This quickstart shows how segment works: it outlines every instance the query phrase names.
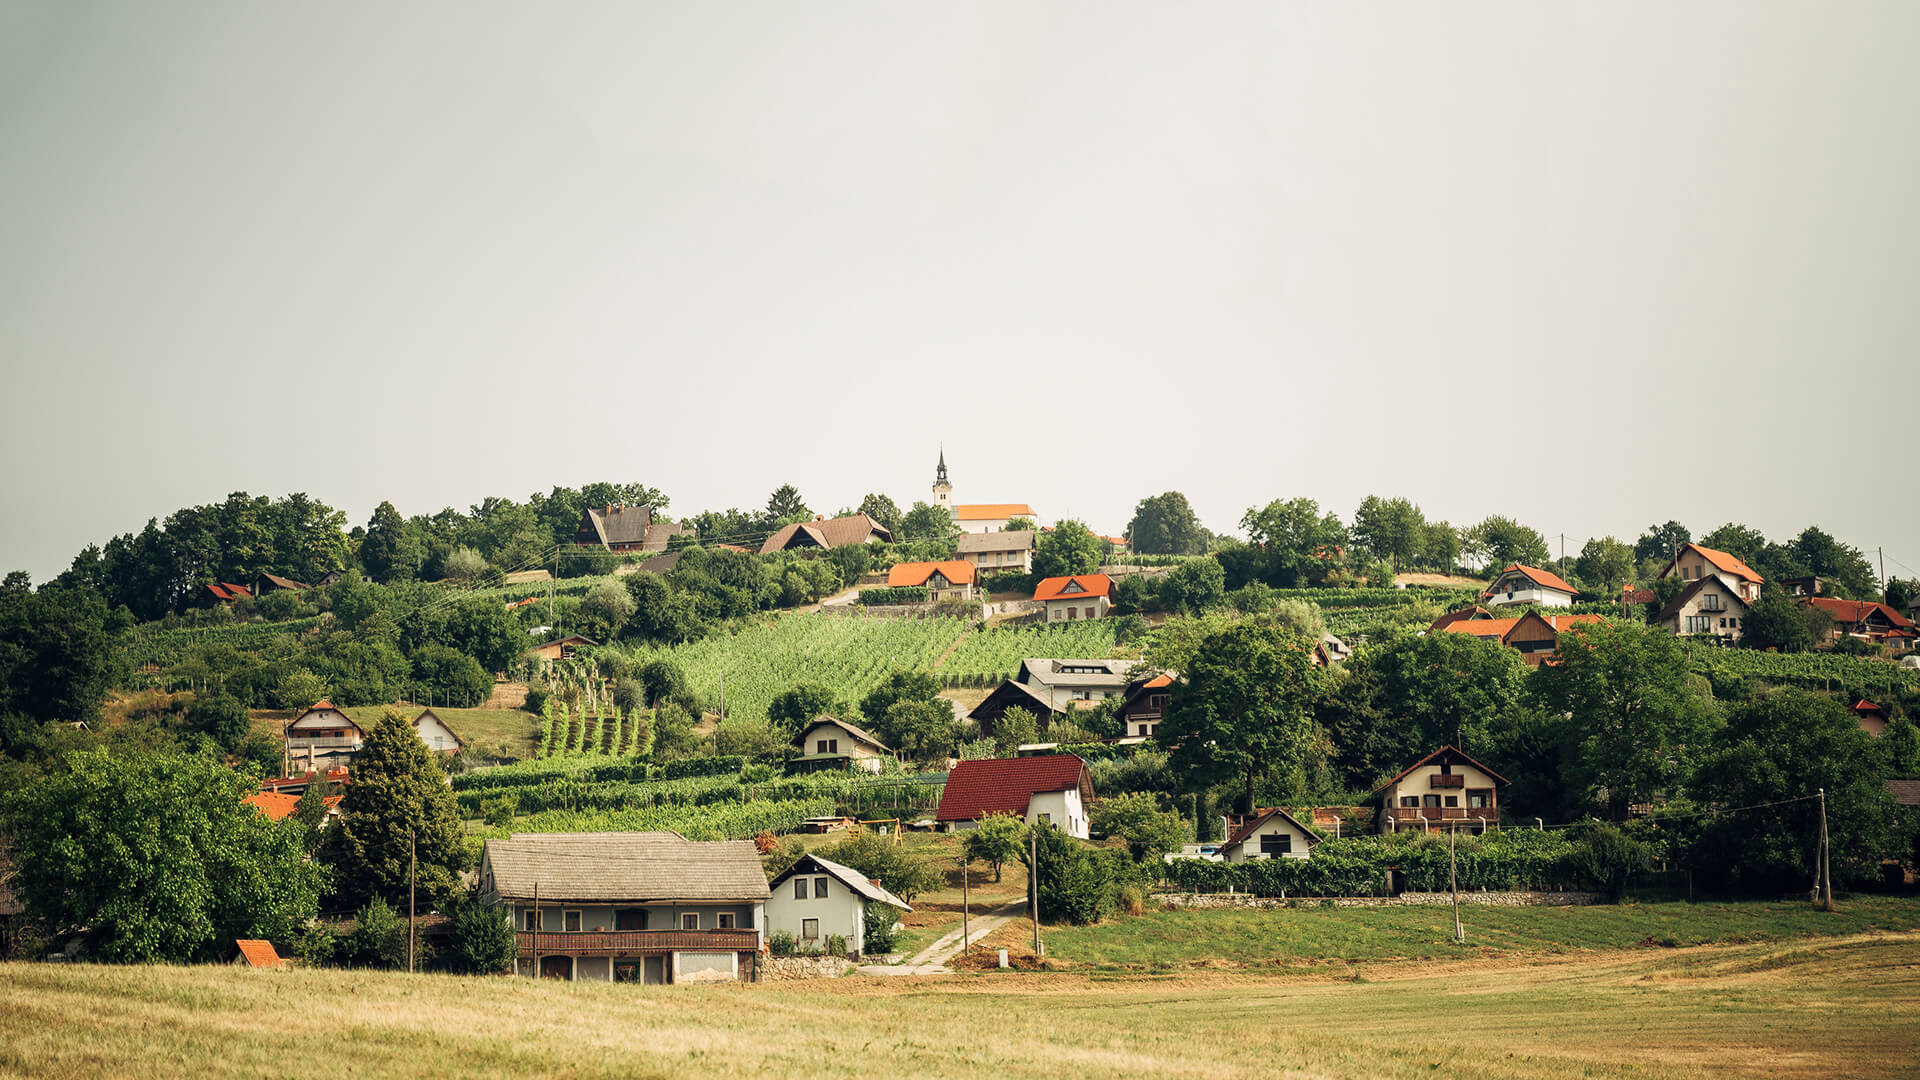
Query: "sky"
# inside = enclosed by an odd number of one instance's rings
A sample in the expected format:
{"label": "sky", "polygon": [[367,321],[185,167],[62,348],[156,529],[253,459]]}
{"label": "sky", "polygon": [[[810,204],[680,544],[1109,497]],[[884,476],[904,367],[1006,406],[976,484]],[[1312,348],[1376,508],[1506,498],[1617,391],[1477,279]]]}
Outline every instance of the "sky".
{"label": "sky", "polygon": [[1701,534],[1731,519],[1782,539],[1815,522],[1903,576],[1920,574],[1920,514],[1909,451],[1920,390],[1915,260],[1920,248],[1920,5],[1905,3],[994,4],[902,3],[0,3],[0,454],[0,566],[51,578],[84,546],[233,491],[311,494],[363,524],[381,499],[410,514],[601,480],[646,482],[669,494],[672,513],[761,504],[783,482],[828,514],[872,492],[926,500],[943,446],[958,502],[1021,502],[1119,534],[1140,498],[1179,489],[1211,529],[1233,533],[1247,508],[1304,495],[1347,518],[1366,494],[1410,496],[1433,519],[1519,518],[1567,548],[1676,518]]}

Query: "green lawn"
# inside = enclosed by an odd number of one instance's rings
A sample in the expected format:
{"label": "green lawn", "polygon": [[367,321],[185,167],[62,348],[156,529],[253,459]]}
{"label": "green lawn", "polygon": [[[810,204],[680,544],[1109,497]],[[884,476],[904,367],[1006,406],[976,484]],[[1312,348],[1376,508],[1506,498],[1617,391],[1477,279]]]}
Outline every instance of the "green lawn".
{"label": "green lawn", "polygon": [[1630,948],[1638,945],[1667,946],[1775,941],[1807,935],[1835,935],[1920,929],[1920,900],[1855,896],[1831,914],[1814,911],[1805,901],[1641,904],[1512,908],[1462,906],[1466,946],[1453,943],[1450,907],[1320,908],[1315,901],[1301,901],[1301,907],[1270,910],[1155,911],[1094,926],[1045,928],[1047,957],[1080,966],[1145,970],[1242,965],[1307,966],[1333,961],[1449,958]]}

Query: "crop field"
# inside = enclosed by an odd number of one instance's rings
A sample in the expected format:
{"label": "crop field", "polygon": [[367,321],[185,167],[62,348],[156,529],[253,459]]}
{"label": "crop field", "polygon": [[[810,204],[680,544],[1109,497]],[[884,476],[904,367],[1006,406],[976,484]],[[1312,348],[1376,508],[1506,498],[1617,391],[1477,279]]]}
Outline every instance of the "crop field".
{"label": "crop field", "polygon": [[938,668],[942,674],[991,676],[994,681],[1012,675],[1022,659],[1032,657],[1055,658],[1104,658],[1114,649],[1114,624],[1106,619],[1035,626],[1020,626],[977,631],[966,636]]}
{"label": "crop field", "polygon": [[1920,671],[1883,660],[1818,653],[1768,653],[1712,646],[1683,640],[1692,670],[1712,676],[1737,676],[1763,682],[1842,692],[1848,696],[1869,696],[1895,690],[1913,692],[1920,689]]}
{"label": "crop field", "polygon": [[726,711],[730,720],[763,722],[771,699],[801,681],[825,684],[853,705],[895,668],[930,672],[938,659],[971,624],[959,619],[875,619],[793,614],[756,621],[739,631],[669,648],[637,650],[642,662],[654,656],[668,656],[682,669],[694,691],[706,700],[717,702],[724,679]]}
{"label": "crop field", "polygon": [[1018,973],[666,987],[327,970],[12,964],[0,968],[0,1076],[249,1077],[309,1072],[320,1061],[288,1048],[325,1046],[324,1071],[351,1076],[812,1077],[1326,1077],[1621,1078],[1911,1076],[1919,1066],[1912,1034],[1920,1028],[1920,935],[1899,932],[1680,949],[1636,949],[1562,957],[1363,964],[1307,975],[1190,974],[1169,979]]}

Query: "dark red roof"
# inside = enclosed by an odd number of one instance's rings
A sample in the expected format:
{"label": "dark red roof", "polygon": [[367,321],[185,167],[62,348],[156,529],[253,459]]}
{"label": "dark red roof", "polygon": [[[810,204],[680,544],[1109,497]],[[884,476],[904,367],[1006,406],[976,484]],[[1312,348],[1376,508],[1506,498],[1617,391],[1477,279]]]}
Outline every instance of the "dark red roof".
{"label": "dark red roof", "polygon": [[1862,622],[1878,610],[1889,626],[1895,628],[1906,628],[1914,625],[1891,607],[1882,603],[1844,600],[1826,597],[1804,597],[1797,599],[1799,603],[1817,608],[1827,613],[1839,622],[1851,624]]}
{"label": "dark red roof", "polygon": [[[1575,588],[1558,576],[1547,570],[1516,563],[1507,565],[1496,577],[1495,581],[1509,573],[1519,573],[1541,587],[1573,595],[1578,592]],[[1492,595],[1489,589],[1483,596]]]}
{"label": "dark red roof", "polygon": [[1070,753],[1035,757],[961,761],[949,774],[936,817],[938,821],[975,820],[994,813],[1025,815],[1032,794],[1079,789],[1084,797],[1091,797],[1091,784],[1085,761]]}

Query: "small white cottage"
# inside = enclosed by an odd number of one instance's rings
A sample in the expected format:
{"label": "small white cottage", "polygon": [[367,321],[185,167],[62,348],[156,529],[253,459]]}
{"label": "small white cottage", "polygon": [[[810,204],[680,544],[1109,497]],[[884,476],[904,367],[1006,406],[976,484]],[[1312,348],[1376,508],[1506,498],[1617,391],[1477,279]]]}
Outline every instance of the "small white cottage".
{"label": "small white cottage", "polygon": [[430,709],[425,709],[413,720],[415,730],[430,752],[450,756],[465,748],[466,742]]}
{"label": "small white cottage", "polygon": [[1311,847],[1319,842],[1319,836],[1295,819],[1283,809],[1273,808],[1255,814],[1236,830],[1229,829],[1227,841],[1217,850],[1222,861],[1234,863],[1257,859],[1288,858],[1309,858]]}
{"label": "small white cottage", "polygon": [[784,930],[793,934],[802,951],[825,951],[827,937],[837,935],[844,938],[849,956],[865,954],[866,909],[869,902],[888,904],[904,912],[912,910],[906,902],[852,868],[808,854],[770,882],[770,897],[765,905],[768,934]]}

